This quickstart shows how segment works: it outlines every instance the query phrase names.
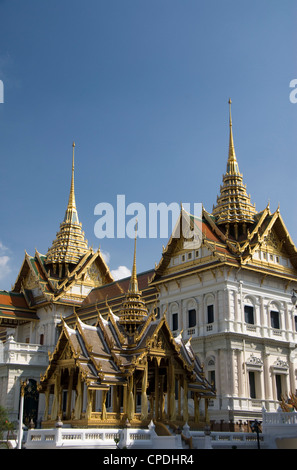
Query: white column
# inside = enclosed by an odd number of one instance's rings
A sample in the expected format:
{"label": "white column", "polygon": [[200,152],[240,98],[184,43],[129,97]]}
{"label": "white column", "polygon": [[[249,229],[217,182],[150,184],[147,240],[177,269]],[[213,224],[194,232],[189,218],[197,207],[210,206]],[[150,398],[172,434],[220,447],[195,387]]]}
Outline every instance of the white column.
{"label": "white column", "polygon": [[290,332],[290,326],[289,317],[288,306],[287,302],[284,302],[284,317],[285,323],[286,337],[287,335],[286,339],[289,340]]}
{"label": "white column", "polygon": [[19,424],[18,437],[18,441],[17,448],[20,449],[21,449],[22,445],[23,429],[23,420],[24,402],[25,388],[27,384],[27,381],[21,381],[20,384],[20,400],[19,419]]}
{"label": "white column", "polygon": [[199,295],[197,298],[197,335],[199,336],[202,334],[203,330],[204,309],[203,295]]}
{"label": "white column", "polygon": [[272,393],[270,373],[269,366],[269,360],[270,354],[265,351],[264,352],[263,368],[264,378],[264,395],[266,399],[271,400],[272,400]]}
{"label": "white column", "polygon": [[289,391],[293,393],[296,393],[295,373],[295,366],[294,361],[295,357],[295,353],[292,351],[289,357],[289,372],[290,386]]}
{"label": "white column", "polygon": [[238,350],[240,349],[236,350],[237,356],[237,367],[238,385],[238,397],[242,398],[241,397],[243,396],[243,357],[242,350]]}

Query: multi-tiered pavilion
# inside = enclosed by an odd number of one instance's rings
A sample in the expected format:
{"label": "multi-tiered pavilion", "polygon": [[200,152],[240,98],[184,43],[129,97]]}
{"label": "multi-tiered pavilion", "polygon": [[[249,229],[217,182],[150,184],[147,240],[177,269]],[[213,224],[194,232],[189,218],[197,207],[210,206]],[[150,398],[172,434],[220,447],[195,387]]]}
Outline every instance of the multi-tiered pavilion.
{"label": "multi-tiered pavilion", "polygon": [[[184,342],[180,336],[174,339],[165,315],[158,319],[154,310],[150,315],[138,287],[136,271],[136,237],[135,240],[135,252],[130,285],[117,316],[109,307],[109,313],[105,319],[97,309],[98,317],[95,326],[85,324],[77,317],[74,325],[70,328],[63,319],[62,331],[56,347],[50,358],[50,363],[41,380],[40,391],[45,393],[46,405],[43,426],[53,426],[58,418],[63,419],[63,423],[78,427],[85,426],[122,426],[127,422],[134,426],[147,426],[152,419],[156,422],[176,426],[190,423],[192,427],[203,427],[209,420],[207,411],[209,400],[215,397],[214,387],[205,378],[201,364],[193,352],[190,341]],[[198,406],[203,398],[205,414],[201,417]],[[193,401],[192,416],[189,412],[189,396]]]}

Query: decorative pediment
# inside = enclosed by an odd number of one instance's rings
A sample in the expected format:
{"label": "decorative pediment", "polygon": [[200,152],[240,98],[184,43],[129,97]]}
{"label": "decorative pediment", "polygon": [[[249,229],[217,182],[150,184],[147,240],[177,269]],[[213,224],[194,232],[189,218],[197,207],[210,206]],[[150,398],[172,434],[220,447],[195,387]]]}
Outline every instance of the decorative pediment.
{"label": "decorative pediment", "polygon": [[147,347],[149,352],[153,352],[153,353],[165,355],[165,354],[169,349],[169,344],[165,337],[164,333],[161,330],[147,340]]}
{"label": "decorative pediment", "polygon": [[186,269],[195,265],[199,266],[205,262],[214,261],[224,261],[228,257],[234,259],[234,254],[238,253],[237,246],[232,245],[216,224],[213,217],[202,208],[202,213],[200,218],[188,213],[182,208],[179,219],[167,244],[163,249],[162,256],[159,262],[155,267],[155,273],[151,281],[153,285],[155,281],[159,282],[161,277]]}
{"label": "decorative pediment", "polygon": [[268,206],[259,216],[256,224],[252,231],[248,234],[247,240],[242,244],[240,249],[241,253],[241,264],[256,263],[257,265],[260,261],[264,265],[266,262],[273,263],[281,269],[287,268],[288,269],[297,268],[297,250],[293,241],[291,238],[278,209],[272,215]]}
{"label": "decorative pediment", "polygon": [[102,274],[99,269],[97,265],[94,263],[93,263],[87,268],[86,273],[85,280],[88,280],[93,283],[95,287],[97,287],[103,284],[102,278]]}
{"label": "decorative pediment", "polygon": [[29,271],[25,278],[22,280],[22,284],[25,289],[32,290],[36,288],[40,287],[39,283],[36,276],[34,275],[32,271]]}
{"label": "decorative pediment", "polygon": [[263,242],[262,244],[262,248],[266,248],[270,251],[274,252],[277,254],[281,254],[288,255],[287,251],[284,249],[284,245],[285,241],[282,237],[282,239],[276,234],[274,230],[271,230],[265,237]]}
{"label": "decorative pediment", "polygon": [[289,366],[287,362],[278,357],[276,361],[274,362],[273,367],[275,369],[286,371],[288,370]]}
{"label": "decorative pediment", "polygon": [[67,343],[59,359],[62,360],[68,360],[72,358],[73,357],[73,353],[69,344],[70,343]]}
{"label": "decorative pediment", "polygon": [[247,359],[246,363],[247,367],[254,368],[261,368],[263,367],[263,363],[262,359],[258,357],[251,354],[249,358]]}

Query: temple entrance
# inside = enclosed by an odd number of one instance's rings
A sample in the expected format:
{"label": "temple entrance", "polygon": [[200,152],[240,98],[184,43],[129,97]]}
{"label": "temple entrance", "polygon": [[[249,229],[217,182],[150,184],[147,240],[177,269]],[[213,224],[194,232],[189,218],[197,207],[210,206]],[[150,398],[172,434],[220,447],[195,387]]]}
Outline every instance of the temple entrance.
{"label": "temple entrance", "polygon": [[39,394],[37,388],[37,383],[34,379],[30,379],[28,384],[25,388],[24,401],[24,410],[23,421],[26,426],[29,426],[30,422],[32,421],[36,427],[37,424],[38,410]]}
{"label": "temple entrance", "polygon": [[148,380],[148,385],[147,394],[150,405],[150,413],[152,417],[156,420],[161,420],[167,417],[167,411],[165,405],[167,398],[167,387],[168,389],[167,380],[168,376],[167,367],[163,366],[158,367],[157,361],[153,360],[152,365],[149,369]]}

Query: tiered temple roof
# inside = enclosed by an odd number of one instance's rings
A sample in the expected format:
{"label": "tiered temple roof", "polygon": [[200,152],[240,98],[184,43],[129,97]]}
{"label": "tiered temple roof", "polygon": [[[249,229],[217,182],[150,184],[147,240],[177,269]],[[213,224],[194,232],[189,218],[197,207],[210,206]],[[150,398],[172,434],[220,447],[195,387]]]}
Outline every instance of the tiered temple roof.
{"label": "tiered temple roof", "polygon": [[[246,185],[243,184],[243,177],[239,170],[235,152],[232,127],[231,106],[231,100],[229,100],[230,111],[229,118],[229,125],[230,129],[229,134],[229,152],[226,172],[223,178],[223,184],[220,188],[220,194],[217,198],[217,202],[213,209],[212,213],[215,217],[217,225],[221,226],[224,225],[227,229],[230,224],[252,224],[256,213],[256,209],[254,205],[251,204],[250,197],[246,191]],[[235,233],[235,238],[238,238],[237,233]]]}
{"label": "tiered temple roof", "polygon": [[[75,200],[74,181],[74,151],[75,145],[73,142],[71,183],[69,197],[64,219],[53,243],[45,256],[35,250],[35,256],[31,256],[25,252],[25,258],[15,283],[12,289],[13,292],[22,292],[29,306],[33,307],[45,303],[57,301],[68,304],[80,304],[92,288],[113,282],[113,278],[100,250],[94,252],[92,248],[89,248],[82,229],[82,225],[79,221]],[[80,294],[77,286],[84,286]]]}
{"label": "tiered temple roof", "polygon": [[162,257],[156,266],[151,285],[156,286],[171,279],[176,279],[194,273],[199,277],[204,270],[211,270],[218,266],[227,265],[237,268],[244,265],[247,269],[253,269],[266,275],[271,274],[290,280],[296,280],[295,270],[297,266],[297,250],[282,219],[279,208],[272,214],[268,205],[262,212],[257,212],[248,195],[240,173],[234,147],[231,111],[231,100],[229,100],[229,150],[226,173],[223,177],[223,183],[216,205],[210,214],[203,206],[200,217],[187,213],[182,206],[179,219],[174,231],[162,253]]}
{"label": "tiered temple roof", "polygon": [[88,243],[83,232],[81,223],[79,221],[78,215],[76,207],[74,187],[74,154],[75,142],[73,145],[72,170],[70,193],[67,207],[64,219],[60,226],[60,229],[52,245],[48,250],[46,257],[45,264],[77,264],[82,257],[88,250]]}

